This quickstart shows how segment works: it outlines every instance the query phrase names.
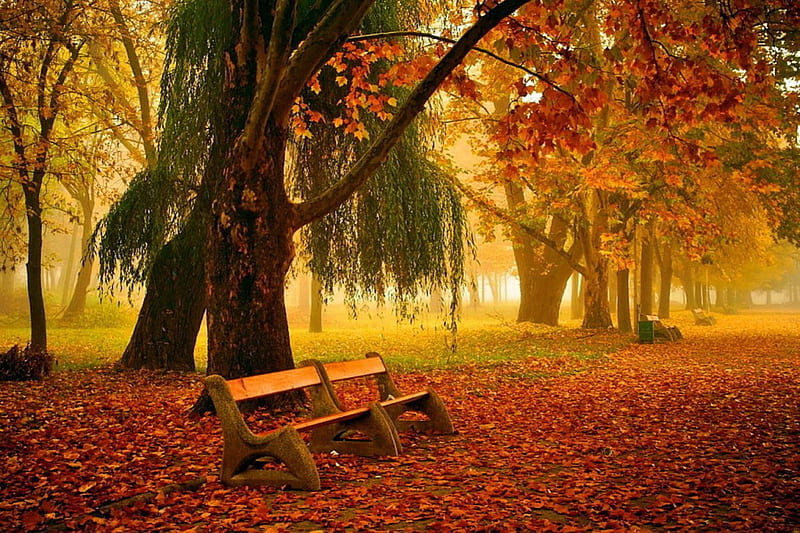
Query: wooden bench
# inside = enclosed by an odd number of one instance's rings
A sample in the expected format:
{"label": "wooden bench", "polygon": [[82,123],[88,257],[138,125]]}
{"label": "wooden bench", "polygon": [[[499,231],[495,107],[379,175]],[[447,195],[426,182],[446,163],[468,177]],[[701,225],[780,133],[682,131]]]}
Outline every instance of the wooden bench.
{"label": "wooden bench", "polygon": [[701,308],[691,309],[695,320],[695,325],[706,325],[710,326],[716,324],[716,319],[712,316],[706,315]]}
{"label": "wooden bench", "polygon": [[[221,422],[224,440],[221,473],[221,481],[229,486],[250,485],[266,485],[306,490],[319,490],[320,480],[316,465],[310,452],[335,452],[362,455],[398,455],[401,449],[397,432],[386,410],[376,401],[367,406],[346,410],[340,409],[331,396],[316,366],[308,365],[289,370],[229,380],[217,375],[207,376],[205,383]],[[298,390],[306,390],[310,395],[315,409],[314,417],[262,434],[254,434],[247,426],[237,402]],[[310,442],[307,446],[299,432],[310,432]]]}
{"label": "wooden bench", "polygon": [[[451,434],[455,432],[448,411],[439,396],[433,389],[407,394],[402,393],[395,384],[381,356],[374,352],[369,352],[364,359],[325,363],[310,360],[308,363],[315,365],[328,387],[329,395],[341,412],[346,409],[332,385],[337,382],[359,378],[373,378],[377,386],[379,403],[386,411],[399,432],[411,430],[422,432],[436,432]],[[399,417],[407,412],[422,413],[427,418],[420,420],[405,420]],[[315,406],[315,415],[319,409]]]}

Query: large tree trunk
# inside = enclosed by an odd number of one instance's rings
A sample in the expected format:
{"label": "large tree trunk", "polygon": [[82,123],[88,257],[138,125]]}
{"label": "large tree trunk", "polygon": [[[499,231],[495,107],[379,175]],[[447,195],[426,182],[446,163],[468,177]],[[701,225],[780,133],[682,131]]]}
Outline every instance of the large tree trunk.
{"label": "large tree trunk", "polygon": [[294,368],[284,298],[284,280],[293,258],[294,211],[283,186],[284,155],[287,129],[270,123],[259,147],[247,148],[238,143],[232,150],[221,180],[212,192],[212,215],[207,242],[208,340],[209,357],[208,372],[219,374],[229,379]]}
{"label": "large tree trunk", "polygon": [[583,320],[582,327],[587,329],[608,328],[613,326],[609,307],[608,290],[608,260],[598,257],[591,264],[587,264],[585,278],[585,312]]}
{"label": "large tree trunk", "polygon": [[149,276],[145,297],[132,335],[119,363],[122,367],[137,369],[164,369],[184,371],[193,371],[195,367],[194,353],[197,336],[205,310],[204,263],[203,248],[198,246],[204,233],[202,206],[198,203],[191,214],[185,227],[159,252]]}
{"label": "large tree trunk", "polygon": [[[514,239],[513,250],[520,282],[520,300],[517,322],[530,322],[558,326],[561,302],[572,268],[569,264],[556,250],[535,242],[530,234],[518,228],[512,228],[512,235]],[[504,185],[507,203],[511,209],[517,208],[525,202],[522,187],[510,182]],[[548,237],[560,246],[566,241],[568,230],[567,224],[556,218],[551,221]]]}
{"label": "large tree trunk", "polygon": [[604,328],[609,328],[613,326],[609,305],[608,288],[609,262],[606,256],[601,252],[601,236],[609,230],[607,199],[601,191],[588,191],[586,197],[586,222],[578,228],[577,236],[581,243],[585,265],[584,273],[584,315],[582,327],[587,329]]}

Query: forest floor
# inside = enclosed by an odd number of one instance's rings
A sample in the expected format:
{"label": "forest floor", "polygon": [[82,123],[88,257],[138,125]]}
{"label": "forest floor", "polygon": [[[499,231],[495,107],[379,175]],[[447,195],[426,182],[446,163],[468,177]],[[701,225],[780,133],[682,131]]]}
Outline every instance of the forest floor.
{"label": "forest floor", "polygon": [[[800,532],[800,313],[786,313],[722,316],[716,326],[702,327],[678,321],[686,338],[674,343],[639,344],[611,333],[562,328],[516,334],[517,351],[536,355],[500,360],[463,361],[423,371],[402,371],[395,380],[408,392],[432,385],[450,409],[457,435],[403,435],[403,455],[381,458],[315,454],[323,487],[316,493],[265,488],[226,488],[217,478],[223,441],[216,417],[190,418],[186,413],[202,387],[200,374],[119,371],[109,367],[59,371],[41,383],[0,383],[0,518],[7,531],[490,531],[727,531]],[[281,421],[262,412],[249,416],[250,424],[266,431]],[[579,356],[573,347],[590,344],[612,347],[597,357]]]}

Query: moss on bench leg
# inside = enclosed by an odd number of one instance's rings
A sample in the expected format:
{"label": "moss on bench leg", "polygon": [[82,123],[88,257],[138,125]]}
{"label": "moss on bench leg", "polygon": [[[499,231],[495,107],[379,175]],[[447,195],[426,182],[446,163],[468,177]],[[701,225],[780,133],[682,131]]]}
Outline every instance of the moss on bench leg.
{"label": "moss on bench leg", "polygon": [[[234,400],[227,383],[221,376],[212,375],[206,378],[205,384],[213,401],[222,426],[224,440],[221,473],[221,481],[228,486],[253,485],[264,485],[305,490],[319,490],[321,484],[314,460],[300,435],[293,427],[289,426],[264,435],[256,435],[249,430]],[[270,461],[284,465],[285,469],[269,469]]]}

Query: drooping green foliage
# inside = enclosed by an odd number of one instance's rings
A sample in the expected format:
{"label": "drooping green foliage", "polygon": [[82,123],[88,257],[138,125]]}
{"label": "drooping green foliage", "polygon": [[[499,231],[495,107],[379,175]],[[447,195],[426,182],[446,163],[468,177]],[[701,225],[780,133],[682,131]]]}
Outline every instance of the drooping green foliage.
{"label": "drooping green foliage", "polygon": [[[444,172],[425,156],[431,142],[419,127],[411,127],[370,181],[336,211],[302,229],[303,250],[308,268],[322,280],[323,294],[331,295],[335,287],[341,288],[351,306],[363,299],[383,301],[388,294],[400,315],[408,315],[410,305],[418,295],[449,288],[451,312],[455,312],[460,288],[464,282],[463,259],[469,239],[468,223],[458,196]],[[319,76],[321,92],[305,91],[303,97],[308,106],[322,114],[323,119],[309,124],[310,137],[297,140],[292,176],[294,193],[305,199],[319,193],[340,178],[366,143],[346,134],[332,123],[342,113],[347,90],[335,82],[335,71],[323,69]],[[366,34],[376,34],[413,26],[413,21],[419,19],[422,3],[377,3],[365,19],[360,30]],[[374,116],[366,115],[361,118],[370,134],[380,131],[383,122]],[[373,83],[390,66],[386,60],[373,65],[371,75]],[[402,100],[407,90],[387,88],[397,100]]]}
{"label": "drooping green foliage", "polygon": [[[457,194],[449,185],[441,170],[425,158],[417,135],[412,132],[404,138],[372,180],[349,201],[336,211],[304,228],[302,240],[308,255],[308,268],[322,279],[324,292],[330,294],[336,286],[342,288],[351,303],[366,298],[382,301],[391,286],[391,297],[401,310],[420,293],[445,286],[456,292],[463,282],[463,259],[467,233],[467,221]],[[304,158],[297,163],[310,176],[326,182],[333,180],[344,163],[339,154],[331,157]],[[316,186],[312,181],[296,185],[304,188],[304,194],[310,194]],[[308,142],[320,141],[316,136]]]}
{"label": "drooping green foliage", "polygon": [[[223,53],[233,32],[229,6],[222,0],[182,0],[175,6],[167,33],[167,52],[163,77],[160,116],[161,135],[157,168],[143,170],[97,228],[94,241],[100,260],[101,280],[108,288],[116,279],[129,290],[145,281],[158,251],[180,230],[202,186],[202,175],[213,162],[212,152],[219,121],[231,120],[230,111],[220,108],[224,72]],[[452,304],[457,302],[456,292],[463,280],[462,260],[467,232],[467,221],[456,194],[438,169],[423,156],[427,143],[416,128],[408,134],[381,171],[366,187],[338,211],[305,229],[301,234],[311,270],[321,277],[327,294],[336,286],[342,287],[351,301],[367,298],[382,299],[390,286],[395,302],[409,302],[419,293],[447,284],[453,291]],[[325,89],[321,95],[304,95],[314,108],[326,109],[326,123],[315,125],[313,137],[294,144],[293,157],[292,189],[299,199],[310,198],[336,181],[365,145],[330,126],[346,89],[321,75]],[[428,7],[428,3],[378,2],[368,16],[361,31],[373,33],[413,27]],[[317,19],[320,2],[308,1],[297,3],[297,35],[303,34],[306,21]],[[376,117],[364,117],[371,130],[378,131],[382,124]]]}
{"label": "drooping green foliage", "polygon": [[215,121],[225,120],[220,97],[223,81],[222,54],[231,34],[230,10],[226,2],[219,0],[184,0],[176,4],[167,31],[167,49],[161,91],[162,97],[159,115],[161,137],[156,168],[143,170],[134,178],[126,191],[100,222],[93,237],[93,251],[99,258],[101,283],[113,291],[115,279],[129,290],[145,282],[154,260],[161,249],[181,228],[200,188],[201,177],[209,161],[210,147],[214,141]]}

